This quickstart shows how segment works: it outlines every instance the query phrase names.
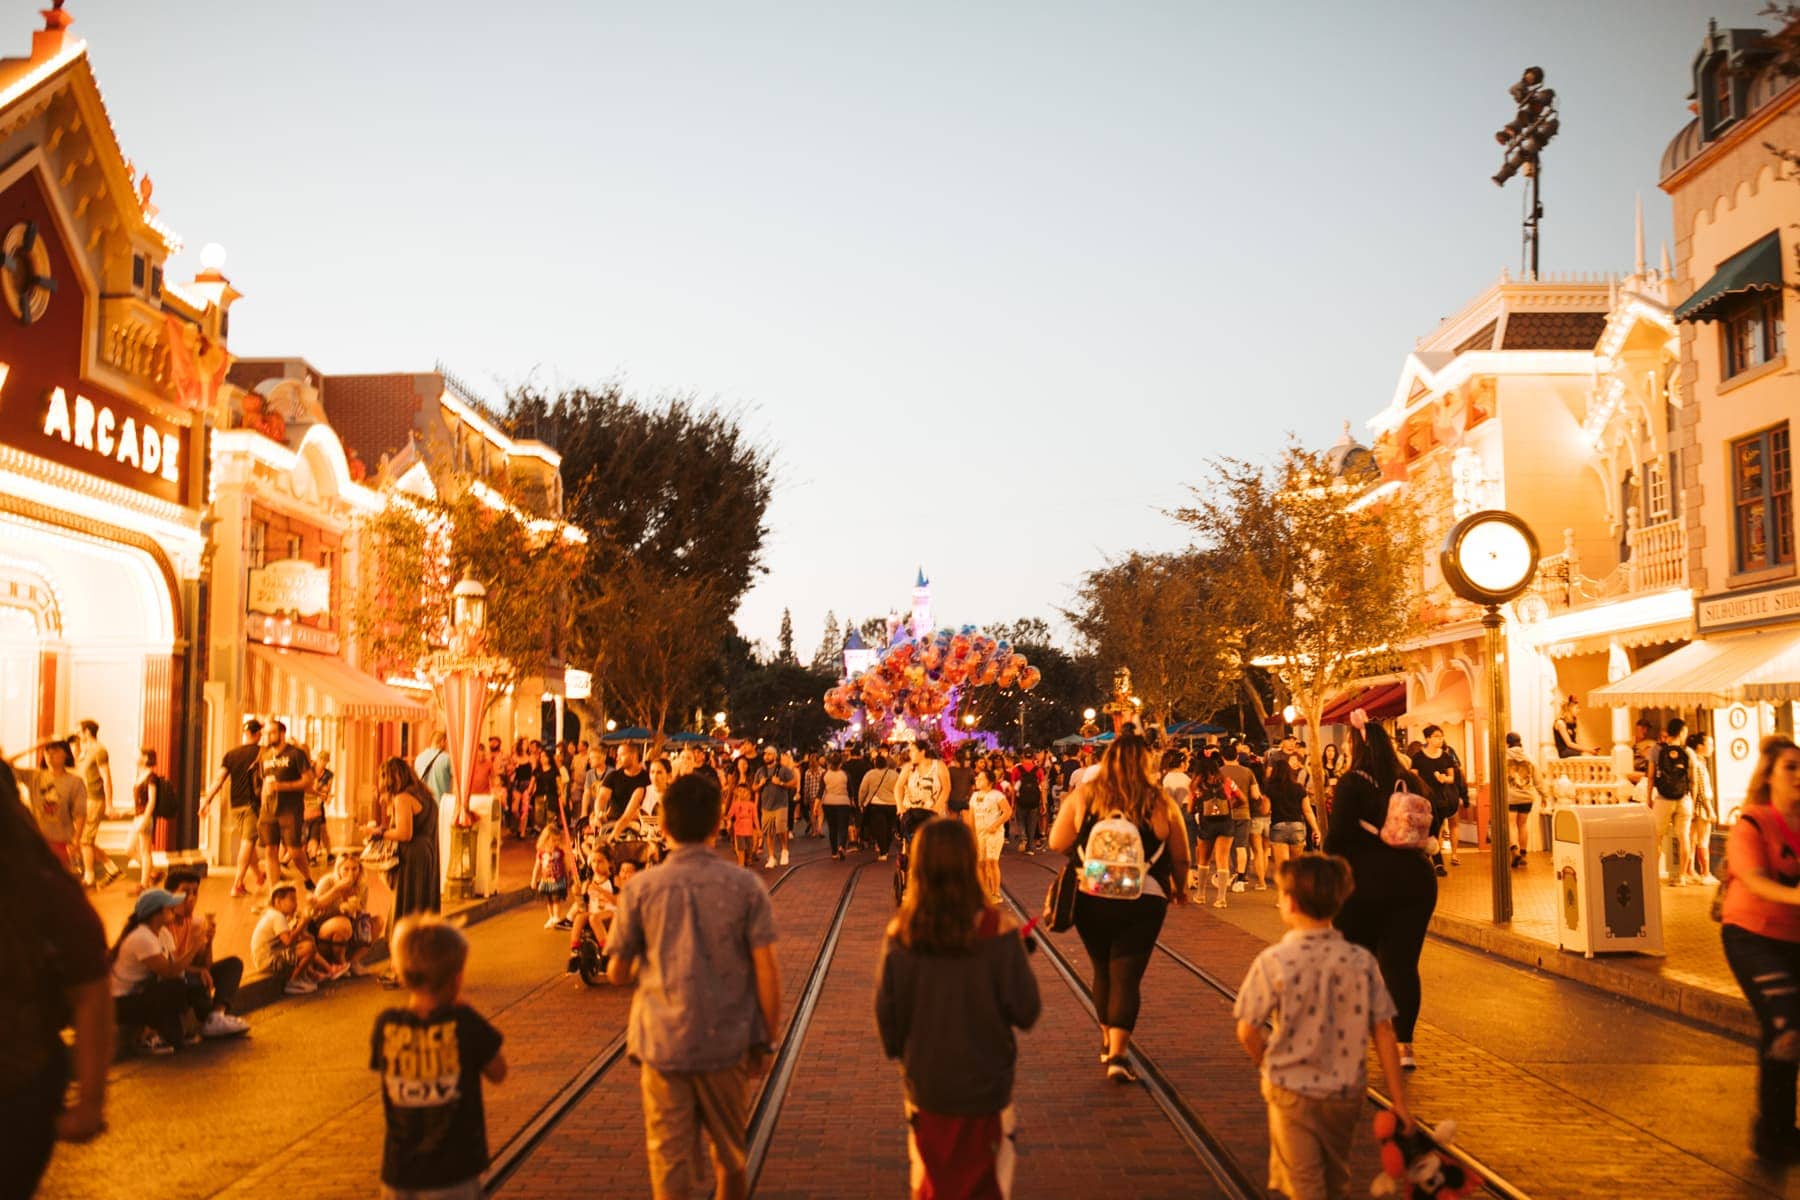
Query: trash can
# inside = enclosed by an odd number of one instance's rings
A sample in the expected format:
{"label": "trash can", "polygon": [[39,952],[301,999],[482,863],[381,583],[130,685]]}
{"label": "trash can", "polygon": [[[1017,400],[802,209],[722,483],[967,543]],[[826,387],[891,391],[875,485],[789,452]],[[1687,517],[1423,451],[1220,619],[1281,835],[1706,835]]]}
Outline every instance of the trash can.
{"label": "trash can", "polygon": [[1561,949],[1581,951],[1587,958],[1603,952],[1633,952],[1662,955],[1663,945],[1655,817],[1647,807],[1637,804],[1578,805],[1561,808],[1554,813],[1554,863],[1558,894],[1557,936]]}
{"label": "trash can", "polygon": [[497,801],[492,795],[483,794],[471,796],[470,809],[476,828],[474,895],[482,897],[492,897],[499,889],[499,875],[500,823],[496,818]]}

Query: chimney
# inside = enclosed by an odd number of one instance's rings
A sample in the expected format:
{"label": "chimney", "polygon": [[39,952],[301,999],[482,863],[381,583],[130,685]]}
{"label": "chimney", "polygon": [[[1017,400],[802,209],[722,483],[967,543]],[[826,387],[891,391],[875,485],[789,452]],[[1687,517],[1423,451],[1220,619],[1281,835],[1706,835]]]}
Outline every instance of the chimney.
{"label": "chimney", "polygon": [[52,9],[40,10],[46,24],[44,29],[33,33],[31,63],[36,64],[48,61],[62,52],[67,36],[68,27],[73,23],[73,18],[63,10],[64,0],[52,0]]}

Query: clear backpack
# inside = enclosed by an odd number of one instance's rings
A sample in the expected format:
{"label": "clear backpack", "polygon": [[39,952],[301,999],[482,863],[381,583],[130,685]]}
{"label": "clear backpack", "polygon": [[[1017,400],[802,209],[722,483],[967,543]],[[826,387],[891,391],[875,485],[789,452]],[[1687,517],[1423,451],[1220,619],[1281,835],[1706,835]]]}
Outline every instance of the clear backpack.
{"label": "clear backpack", "polygon": [[1154,896],[1162,891],[1149,876],[1149,868],[1162,853],[1163,847],[1146,860],[1141,833],[1137,825],[1115,810],[1106,818],[1098,821],[1090,832],[1083,850],[1080,891],[1096,897],[1133,900],[1144,894],[1147,888]]}

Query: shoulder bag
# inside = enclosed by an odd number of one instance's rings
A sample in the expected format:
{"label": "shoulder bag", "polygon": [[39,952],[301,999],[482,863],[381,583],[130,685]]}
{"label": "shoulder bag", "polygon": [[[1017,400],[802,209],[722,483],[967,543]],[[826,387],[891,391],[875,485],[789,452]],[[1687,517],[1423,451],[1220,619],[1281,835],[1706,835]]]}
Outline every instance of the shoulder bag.
{"label": "shoulder bag", "polygon": [[1041,923],[1052,932],[1063,933],[1074,926],[1076,898],[1079,893],[1080,863],[1078,855],[1080,838],[1067,852],[1063,865],[1051,882],[1047,891],[1041,915]]}

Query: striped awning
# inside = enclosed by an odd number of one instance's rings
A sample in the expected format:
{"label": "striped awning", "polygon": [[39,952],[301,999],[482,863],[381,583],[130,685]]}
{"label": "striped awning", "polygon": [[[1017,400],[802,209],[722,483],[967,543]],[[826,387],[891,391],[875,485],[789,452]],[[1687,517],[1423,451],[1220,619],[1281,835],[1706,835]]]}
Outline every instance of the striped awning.
{"label": "striped awning", "polygon": [[1362,708],[1369,719],[1377,721],[1390,720],[1407,711],[1405,683],[1389,682],[1372,685],[1352,686],[1346,689],[1326,705],[1321,717],[1321,724],[1347,724],[1353,711]]}
{"label": "striped awning", "polygon": [[1665,707],[1680,708],[1719,707],[1749,701],[1783,702],[1800,700],[1800,629],[1789,629],[1693,642],[1615,682],[1590,691],[1587,703],[1599,707]]}
{"label": "striped awning", "polygon": [[337,656],[282,649],[251,643],[248,647],[247,664],[246,710],[258,714],[408,721],[428,719],[427,708],[379,680],[350,666]]}

